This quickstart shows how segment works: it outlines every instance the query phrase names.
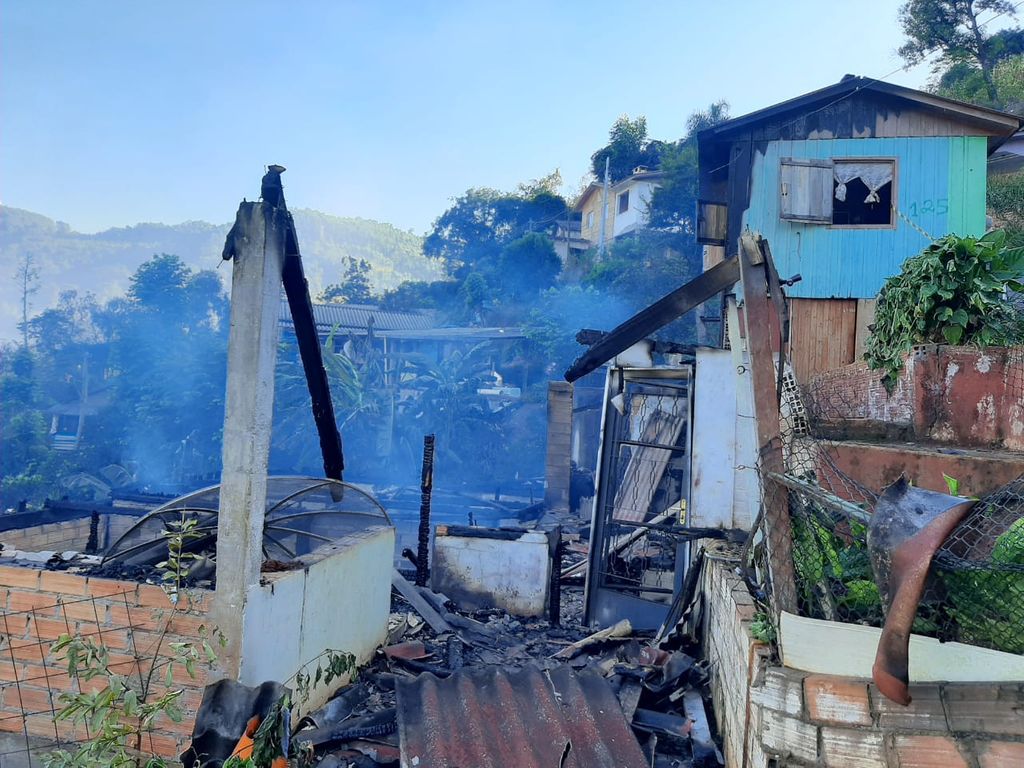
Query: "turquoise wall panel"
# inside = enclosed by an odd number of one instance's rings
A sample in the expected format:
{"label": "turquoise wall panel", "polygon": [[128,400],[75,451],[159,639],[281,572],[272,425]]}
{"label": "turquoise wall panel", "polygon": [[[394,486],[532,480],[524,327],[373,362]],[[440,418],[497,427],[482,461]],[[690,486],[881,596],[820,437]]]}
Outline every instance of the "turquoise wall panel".
{"label": "turquoise wall panel", "polygon": [[[803,280],[788,290],[790,296],[813,298],[874,298],[886,277],[898,272],[903,260],[921,251],[934,238],[954,231],[960,234],[981,234],[985,223],[985,138],[936,137],[932,138],[882,138],[786,141],[771,142],[764,153],[755,153],[751,181],[751,203],[743,218],[743,226],[762,233],[769,241],[781,277],[801,273]],[[779,162],[786,157],[813,159],[837,159],[863,157],[896,158],[896,227],[883,229],[834,229],[828,226],[786,221],[779,218]]]}

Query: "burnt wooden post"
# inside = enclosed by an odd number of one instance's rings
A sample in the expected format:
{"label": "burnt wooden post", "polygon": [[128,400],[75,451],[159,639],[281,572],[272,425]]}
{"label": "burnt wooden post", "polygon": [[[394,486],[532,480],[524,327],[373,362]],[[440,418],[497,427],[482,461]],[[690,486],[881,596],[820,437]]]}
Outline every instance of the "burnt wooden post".
{"label": "burnt wooden post", "polygon": [[747,232],[740,237],[739,263],[743,300],[743,316],[750,362],[760,462],[765,538],[767,542],[773,609],[777,621],[781,611],[795,612],[797,604],[792,547],[792,533],[788,505],[788,490],[767,478],[766,472],[784,473],[775,362],[772,350],[770,314],[773,310],[769,293],[768,266],[762,249],[760,236]]}
{"label": "burnt wooden post", "polygon": [[429,573],[430,506],[431,502],[435,435],[429,434],[424,436],[423,457],[421,472],[421,499],[418,538],[416,586],[426,586]]}

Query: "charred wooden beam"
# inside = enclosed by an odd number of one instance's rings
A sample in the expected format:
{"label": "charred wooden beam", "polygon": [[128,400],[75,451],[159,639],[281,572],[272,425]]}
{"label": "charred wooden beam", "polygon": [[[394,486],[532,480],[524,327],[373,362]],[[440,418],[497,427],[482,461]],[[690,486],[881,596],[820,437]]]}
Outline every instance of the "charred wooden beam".
{"label": "charred wooden beam", "polygon": [[565,373],[565,380],[573,382],[593,371],[623,351],[735,283],[739,278],[739,265],[736,258],[724,261],[690,281],[632,317],[613,330],[581,356]]}
{"label": "charred wooden beam", "polygon": [[788,488],[764,480],[767,473],[781,474],[785,472],[780,431],[780,414],[776,364],[772,349],[770,316],[774,308],[770,295],[770,254],[760,236],[746,231],[740,239],[739,263],[742,277],[744,327],[747,335],[762,480],[763,510],[772,592],[772,606],[777,620],[782,611],[793,612],[797,609],[797,597],[792,549],[792,531],[788,505]]}
{"label": "charred wooden beam", "polygon": [[[692,344],[683,344],[678,342],[649,339],[644,339],[651,344],[652,351],[661,354],[676,354],[691,355],[695,353],[696,346]],[[592,346],[600,342],[608,336],[608,332],[594,329],[581,329],[576,335],[575,339],[580,344],[586,346]]]}
{"label": "charred wooden beam", "polygon": [[311,399],[312,411],[318,434],[326,478],[343,480],[344,461],[342,439],[338,429],[321,347],[301,258],[293,219],[287,211],[280,175],[285,170],[282,166],[271,165],[262,180],[261,191],[264,202],[284,212],[288,218],[285,248],[285,260],[282,272],[282,280],[293,321],[299,351]]}

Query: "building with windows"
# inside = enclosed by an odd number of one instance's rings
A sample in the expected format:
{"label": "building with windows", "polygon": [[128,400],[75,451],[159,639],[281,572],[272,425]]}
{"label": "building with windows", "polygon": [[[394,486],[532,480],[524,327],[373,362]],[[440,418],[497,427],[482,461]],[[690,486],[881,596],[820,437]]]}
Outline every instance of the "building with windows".
{"label": "building with windows", "polygon": [[[604,243],[608,244],[616,238],[636,232],[644,228],[648,219],[648,207],[654,190],[660,185],[663,174],[640,166],[628,177],[609,185],[605,220]],[[570,219],[565,222],[560,222],[554,240],[557,252],[564,262],[568,257],[577,255],[590,248],[598,247],[602,243],[601,233],[602,211],[605,205],[604,184],[595,182],[585,189],[573,207]]]}
{"label": "building with windows", "polygon": [[[986,229],[986,159],[1022,127],[1019,117],[867,78],[847,76],[840,83],[708,128],[698,135],[700,172],[699,240],[706,245],[704,269],[736,254],[740,233],[748,227],[768,239],[780,275],[784,278],[799,274],[802,280],[786,290],[791,300],[791,337],[794,369],[799,379],[858,360],[874,313],[874,300],[885,279],[898,272],[905,259],[918,253],[935,238],[951,233],[980,236]],[[722,333],[718,327],[704,329],[712,339]],[[707,311],[704,319],[714,322],[715,312]]]}

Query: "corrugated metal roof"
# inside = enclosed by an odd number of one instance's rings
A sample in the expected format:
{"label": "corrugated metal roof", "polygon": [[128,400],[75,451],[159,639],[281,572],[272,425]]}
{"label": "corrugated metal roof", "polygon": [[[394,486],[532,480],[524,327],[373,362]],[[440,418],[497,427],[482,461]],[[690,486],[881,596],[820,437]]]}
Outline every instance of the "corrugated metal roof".
{"label": "corrugated metal roof", "polygon": [[443,327],[423,330],[399,330],[382,332],[378,335],[391,339],[408,340],[475,341],[485,341],[505,339],[516,339],[527,338],[521,328],[513,327]]}
{"label": "corrugated metal roof", "polygon": [[591,669],[576,673],[565,665],[545,673],[533,667],[514,672],[493,668],[459,672],[444,680],[425,673],[411,681],[397,681],[397,713],[402,768],[509,768],[640,768],[647,764],[637,741],[623,715],[618,700],[603,677]]}
{"label": "corrugated metal roof", "polygon": [[[332,304],[313,304],[313,311],[318,330],[328,332],[337,325],[341,330],[366,331],[372,316],[374,331],[416,331],[434,328],[437,323],[434,312],[426,310],[387,310],[374,305],[350,304]],[[280,318],[282,326],[292,327],[292,320],[287,301],[282,299],[281,303]]]}

